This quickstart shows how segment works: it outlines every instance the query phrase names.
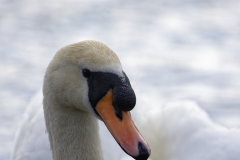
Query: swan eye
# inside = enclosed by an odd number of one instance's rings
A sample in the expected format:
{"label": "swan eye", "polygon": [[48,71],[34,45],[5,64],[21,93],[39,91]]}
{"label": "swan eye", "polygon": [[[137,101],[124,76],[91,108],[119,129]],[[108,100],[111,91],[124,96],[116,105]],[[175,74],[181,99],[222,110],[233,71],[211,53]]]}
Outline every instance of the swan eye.
{"label": "swan eye", "polygon": [[82,73],[85,78],[89,78],[91,75],[91,71],[88,70],[88,69],[84,69],[83,68]]}

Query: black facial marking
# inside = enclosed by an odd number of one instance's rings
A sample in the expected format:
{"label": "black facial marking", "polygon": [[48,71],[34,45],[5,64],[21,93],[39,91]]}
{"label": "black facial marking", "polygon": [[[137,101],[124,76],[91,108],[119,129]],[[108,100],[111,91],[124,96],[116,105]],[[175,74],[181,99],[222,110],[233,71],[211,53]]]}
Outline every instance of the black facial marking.
{"label": "black facial marking", "polygon": [[89,78],[91,76],[91,72],[87,69],[83,69],[82,72],[82,73],[85,78]]}
{"label": "black facial marking", "polygon": [[96,106],[98,102],[102,97],[106,95],[106,94],[110,89],[111,87],[113,90],[113,104],[115,111],[116,116],[121,120],[122,120],[122,111],[129,111],[133,109],[135,105],[136,101],[136,97],[128,78],[124,72],[123,77],[119,77],[118,75],[112,73],[100,72],[83,71],[83,76],[84,74],[88,75],[90,72],[90,76],[87,76],[87,80],[89,89],[88,95],[90,103],[94,110],[97,115],[99,116],[99,115],[95,109]]}

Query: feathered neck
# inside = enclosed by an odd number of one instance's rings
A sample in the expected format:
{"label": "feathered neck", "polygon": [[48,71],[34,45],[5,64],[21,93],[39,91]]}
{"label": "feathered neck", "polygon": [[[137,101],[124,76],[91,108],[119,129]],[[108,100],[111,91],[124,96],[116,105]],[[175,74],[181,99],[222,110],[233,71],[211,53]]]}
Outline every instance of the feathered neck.
{"label": "feathered neck", "polygon": [[44,112],[46,124],[54,160],[102,160],[102,153],[99,136],[98,129],[98,123],[96,118],[90,114],[79,110],[59,105],[55,100],[45,96],[43,101],[44,107]]}

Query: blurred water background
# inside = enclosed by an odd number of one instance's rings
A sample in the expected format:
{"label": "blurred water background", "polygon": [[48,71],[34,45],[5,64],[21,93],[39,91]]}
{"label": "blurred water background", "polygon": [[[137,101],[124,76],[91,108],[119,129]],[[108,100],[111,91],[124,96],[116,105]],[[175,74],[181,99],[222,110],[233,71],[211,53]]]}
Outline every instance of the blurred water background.
{"label": "blurred water background", "polygon": [[225,1],[221,0],[185,0],[181,1],[173,0],[151,0],[147,1],[139,0],[124,1],[118,0],[111,1],[107,0],[73,0],[69,1],[63,0],[34,0],[0,0],[0,105],[1,109],[0,116],[0,160],[9,160],[15,133],[19,123],[22,119],[25,108],[32,96],[41,89],[45,69],[57,50],[68,44],[88,39],[99,40],[107,45],[118,54],[124,69],[138,93],[155,92],[163,102],[176,100],[189,99],[194,101],[206,111],[214,121],[228,128],[240,127],[240,53],[240,1],[234,0]]}

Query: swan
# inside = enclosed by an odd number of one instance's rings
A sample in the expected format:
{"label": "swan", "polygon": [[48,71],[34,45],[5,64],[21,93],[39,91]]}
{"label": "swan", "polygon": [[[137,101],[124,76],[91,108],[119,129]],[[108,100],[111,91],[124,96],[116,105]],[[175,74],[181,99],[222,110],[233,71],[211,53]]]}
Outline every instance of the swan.
{"label": "swan", "polygon": [[[24,120],[31,119],[30,125],[40,118],[43,111],[45,122],[52,153],[51,155],[54,160],[73,160],[77,159],[88,160],[99,160],[103,159],[101,145],[98,130],[98,123],[97,119],[103,121],[114,138],[123,150],[130,156],[138,160],[144,160],[149,157],[151,150],[148,144],[141,135],[131,119],[129,111],[133,109],[136,102],[136,98],[127,75],[123,72],[120,61],[115,53],[109,48],[101,42],[91,40],[89,41],[84,41],[66,46],[59,50],[53,58],[48,67],[44,76],[43,93],[43,109],[39,108],[35,112],[35,117],[29,117]],[[21,159],[21,143],[21,136],[26,126],[22,125],[22,129],[18,132],[17,141],[14,150],[13,159]],[[36,153],[40,155],[46,154],[50,155],[46,150]],[[35,150],[30,145],[29,150]],[[31,159],[29,155],[22,155],[26,157]],[[30,107],[28,112],[33,112]],[[34,125],[39,129],[44,129]]]}
{"label": "swan", "polygon": [[[142,134],[150,145],[152,150],[151,159],[154,160],[174,160],[178,159],[191,160],[210,160],[214,159],[229,160],[238,160],[240,156],[239,147],[240,149],[240,128],[235,128],[229,129],[211,120],[207,113],[199,106],[195,102],[187,100],[171,102],[165,104],[161,102],[164,100],[159,91],[148,86],[148,89],[140,94],[134,86],[138,96],[137,109],[132,110],[134,111],[133,117]],[[16,138],[12,156],[12,160],[52,160],[51,148],[48,140],[48,135],[46,132],[46,128],[43,111],[42,102],[43,97],[42,92],[39,92],[31,101],[26,110],[24,119],[18,131]],[[102,121],[97,121],[99,124],[99,131],[102,142],[101,143],[104,160],[128,160],[132,158],[123,152],[111,136],[111,135]],[[95,70],[110,72],[117,74],[117,68],[116,64],[120,64],[120,62],[114,64],[108,63],[109,66],[96,67]],[[71,58],[66,61],[55,61],[66,67],[71,67],[67,64],[72,63]],[[81,70],[75,68],[77,73],[76,74],[84,80]],[[86,113],[95,114],[86,104]],[[69,111],[78,111],[81,109],[77,109],[69,107]],[[96,121],[93,115],[91,121],[97,126]],[[54,74],[57,78],[61,72],[55,72]],[[68,77],[70,79],[64,82],[67,83],[75,79]],[[86,150],[86,152],[79,151],[85,155],[91,150]],[[98,149],[97,153],[101,155],[100,148],[98,145]],[[93,141],[99,145],[99,136],[97,136],[98,141]],[[82,63],[82,61],[78,62],[80,68]],[[66,135],[61,138],[69,139]],[[78,50],[73,47],[72,52]],[[62,83],[67,79],[60,79]],[[70,101],[77,103],[79,99],[74,99],[77,101]],[[59,83],[51,85],[64,85]],[[66,88],[61,88],[63,93]],[[78,126],[78,121],[73,125]],[[79,97],[84,101],[85,97]],[[72,156],[74,156],[76,152],[72,152]],[[75,95],[68,93],[74,98]],[[72,124],[72,131],[75,129]],[[70,155],[71,151],[66,150]],[[71,106],[67,100],[65,102]],[[85,89],[88,87],[85,83]],[[83,93],[87,91],[83,89]],[[52,148],[53,149],[58,149],[57,147]],[[73,135],[77,137],[79,135]],[[94,43],[90,41],[89,43]],[[56,129],[61,129],[60,127]],[[57,95],[61,96],[65,95]]]}

